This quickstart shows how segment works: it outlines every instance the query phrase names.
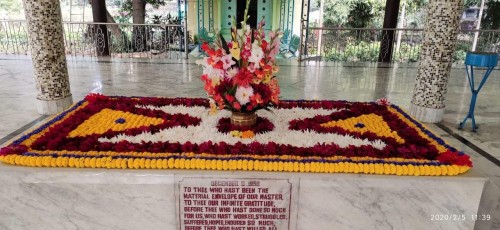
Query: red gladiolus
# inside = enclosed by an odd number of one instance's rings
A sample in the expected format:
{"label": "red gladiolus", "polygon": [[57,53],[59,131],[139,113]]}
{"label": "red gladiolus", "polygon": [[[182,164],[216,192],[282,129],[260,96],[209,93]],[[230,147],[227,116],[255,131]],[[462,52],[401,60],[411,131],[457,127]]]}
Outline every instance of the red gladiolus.
{"label": "red gladiolus", "polygon": [[217,69],[223,69],[223,62],[222,61],[218,61],[213,67]]}
{"label": "red gladiolus", "polygon": [[229,103],[233,103],[235,99],[235,97],[230,94],[225,94],[225,98]]}
{"label": "red gladiolus", "polygon": [[263,49],[264,51],[267,50],[268,42],[265,40],[263,40],[261,44],[262,51]]}
{"label": "red gladiolus", "polygon": [[247,48],[243,48],[241,52],[241,58],[246,61],[248,60],[248,59],[251,55],[251,50]]}
{"label": "red gladiolus", "polygon": [[216,54],[215,50],[211,48],[208,42],[204,42],[201,47],[203,51],[204,50],[209,56],[215,56]]}
{"label": "red gladiolus", "polygon": [[238,110],[241,110],[241,107],[240,102],[239,104],[236,100],[234,103],[233,101],[233,106],[236,110],[240,111]]}

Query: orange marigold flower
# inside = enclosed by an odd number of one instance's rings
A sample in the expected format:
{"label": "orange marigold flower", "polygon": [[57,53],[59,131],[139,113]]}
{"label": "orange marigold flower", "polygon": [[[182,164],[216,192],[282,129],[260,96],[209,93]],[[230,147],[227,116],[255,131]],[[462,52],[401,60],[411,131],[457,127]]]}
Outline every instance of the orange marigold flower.
{"label": "orange marigold flower", "polygon": [[241,138],[253,138],[255,135],[253,131],[249,130],[247,131],[245,131],[241,133]]}

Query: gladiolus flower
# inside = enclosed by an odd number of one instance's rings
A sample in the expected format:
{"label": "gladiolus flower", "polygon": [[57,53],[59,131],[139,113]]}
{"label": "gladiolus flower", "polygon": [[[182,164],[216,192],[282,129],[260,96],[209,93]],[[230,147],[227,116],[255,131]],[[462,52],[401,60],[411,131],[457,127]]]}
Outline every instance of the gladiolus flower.
{"label": "gladiolus flower", "polygon": [[230,67],[236,63],[232,58],[232,56],[230,55],[226,55],[222,57],[221,60],[223,64],[223,69],[225,69],[225,70],[230,68]]}
{"label": "gladiolus flower", "polygon": [[241,110],[241,105],[236,101],[234,102],[233,103],[233,108],[237,110]]}
{"label": "gladiolus flower", "polygon": [[235,99],[234,96],[230,95],[231,94],[227,94],[226,93],[225,98],[228,102],[233,103]]}
{"label": "gladiolus flower", "polygon": [[240,60],[240,49],[238,45],[238,43],[234,42],[233,41],[232,46],[230,50],[231,56],[237,60]]}
{"label": "gladiolus flower", "polygon": [[232,79],[238,72],[239,71],[237,67],[233,67],[229,69],[226,72],[225,77],[229,79]]}
{"label": "gladiolus flower", "polygon": [[249,62],[253,62],[255,64],[255,68],[260,68],[260,62],[263,57],[264,57],[264,53],[261,47],[259,46],[257,41],[253,41],[255,42],[252,45],[252,49],[251,54],[248,60]]}

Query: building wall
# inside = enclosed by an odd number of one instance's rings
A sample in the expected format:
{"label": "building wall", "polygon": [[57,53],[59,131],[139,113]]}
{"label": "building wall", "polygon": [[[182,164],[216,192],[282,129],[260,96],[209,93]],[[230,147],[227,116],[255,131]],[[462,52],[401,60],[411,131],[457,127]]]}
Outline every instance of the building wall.
{"label": "building wall", "polygon": [[293,25],[293,29],[292,33],[295,35],[300,36],[300,27],[301,17],[302,1],[304,0],[295,0],[294,5]]}
{"label": "building wall", "polygon": [[191,35],[193,35],[197,34],[197,11],[196,0],[188,0],[188,8],[187,15],[188,21],[188,31],[189,31]]}
{"label": "building wall", "polygon": [[[198,34],[198,17],[197,15],[198,11],[197,0],[188,0],[188,29],[191,34]],[[280,0],[266,0],[272,3],[272,17],[269,29],[275,30],[279,27],[280,13]],[[300,34],[300,16],[302,4],[302,0],[294,0],[294,11],[293,34],[298,35]],[[216,32],[221,30],[221,13],[223,5],[223,0],[214,0],[214,28]],[[209,11],[208,6],[208,0],[203,0],[205,4],[205,26],[208,30]],[[262,0],[257,1],[262,2]]]}

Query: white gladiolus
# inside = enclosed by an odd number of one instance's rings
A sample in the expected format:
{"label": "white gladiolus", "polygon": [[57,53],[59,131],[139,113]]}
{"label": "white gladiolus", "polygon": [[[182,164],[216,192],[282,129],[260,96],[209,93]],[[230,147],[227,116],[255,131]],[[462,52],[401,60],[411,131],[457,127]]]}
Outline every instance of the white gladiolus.
{"label": "white gladiolus", "polygon": [[208,63],[208,61],[209,57],[205,57],[202,59],[200,59],[194,62],[198,65],[200,65],[204,68],[209,67],[207,66],[211,66]]}
{"label": "white gladiolus", "polygon": [[254,41],[253,45],[252,43],[252,48],[251,55],[249,58],[249,62],[252,62],[256,65],[254,66],[256,69],[260,68],[260,66],[259,64],[261,60],[264,56],[264,53],[261,47],[259,46],[257,41]]}
{"label": "white gladiolus", "polygon": [[210,79],[219,78],[223,77],[224,71],[220,69],[214,68],[209,64],[208,63],[208,57],[205,57],[205,58],[198,60],[195,63],[199,65],[202,65],[203,69],[203,74],[208,76]]}

